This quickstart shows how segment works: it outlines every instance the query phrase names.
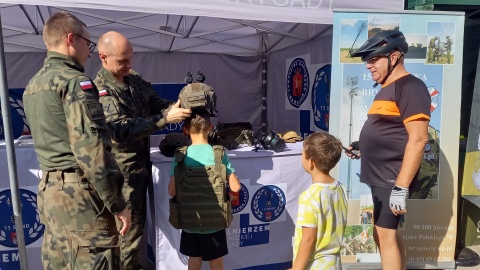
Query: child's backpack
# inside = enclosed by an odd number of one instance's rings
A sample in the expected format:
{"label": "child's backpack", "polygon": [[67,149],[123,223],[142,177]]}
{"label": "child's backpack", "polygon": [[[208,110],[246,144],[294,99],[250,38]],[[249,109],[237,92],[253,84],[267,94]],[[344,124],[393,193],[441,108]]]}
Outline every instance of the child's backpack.
{"label": "child's backpack", "polygon": [[174,172],[176,188],[176,196],[170,200],[170,212],[169,221],[174,228],[179,229],[202,230],[211,230],[227,228],[231,223],[233,218],[232,214],[231,203],[226,187],[226,168],[222,161],[224,150],[223,146],[213,145],[215,165],[192,167],[185,166],[184,161],[187,151],[187,146],[178,148],[175,153],[175,158],[177,165]]}

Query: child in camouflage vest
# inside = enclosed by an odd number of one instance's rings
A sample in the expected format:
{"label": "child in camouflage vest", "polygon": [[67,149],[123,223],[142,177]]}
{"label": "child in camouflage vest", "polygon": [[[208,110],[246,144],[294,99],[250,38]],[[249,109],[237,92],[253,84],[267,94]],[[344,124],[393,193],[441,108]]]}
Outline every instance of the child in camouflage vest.
{"label": "child in camouflage vest", "polygon": [[[189,257],[188,264],[188,269],[200,270],[203,261],[208,261],[211,270],[216,270],[223,269],[223,261],[222,257],[228,254],[228,252],[225,229],[215,230],[194,230],[182,229],[180,245],[180,252]],[[212,127],[209,112],[204,109],[192,110],[191,116],[185,120],[184,129],[183,131],[190,136],[192,143],[187,149],[185,158],[183,160],[186,167],[193,167],[206,166],[215,164],[213,147],[208,142],[208,134]],[[227,155],[223,154],[222,163],[226,168],[226,177],[231,191],[236,192],[240,191],[241,185],[238,179],[234,173],[234,170]],[[174,158],[171,171],[171,178],[168,187],[168,192],[170,196],[175,197],[176,193],[175,168],[178,164]]]}

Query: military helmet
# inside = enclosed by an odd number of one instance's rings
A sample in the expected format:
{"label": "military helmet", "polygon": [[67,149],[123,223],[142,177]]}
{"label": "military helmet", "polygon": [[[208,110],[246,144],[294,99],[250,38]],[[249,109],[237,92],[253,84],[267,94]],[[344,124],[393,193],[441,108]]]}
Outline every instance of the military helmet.
{"label": "military helmet", "polygon": [[366,61],[374,57],[379,56],[384,56],[389,55],[392,51],[397,50],[403,54],[407,53],[408,49],[408,44],[402,32],[394,30],[385,30],[387,31],[382,31],[376,34],[372,37],[367,40],[360,48],[350,54],[352,58],[353,57],[361,57],[362,61]]}
{"label": "military helmet", "polygon": [[211,116],[217,116],[216,111],[216,96],[212,88],[208,85],[199,81],[194,83],[190,83],[183,87],[179,95],[179,99],[181,103],[181,107],[184,108],[193,110],[196,109],[205,109],[209,112]]}

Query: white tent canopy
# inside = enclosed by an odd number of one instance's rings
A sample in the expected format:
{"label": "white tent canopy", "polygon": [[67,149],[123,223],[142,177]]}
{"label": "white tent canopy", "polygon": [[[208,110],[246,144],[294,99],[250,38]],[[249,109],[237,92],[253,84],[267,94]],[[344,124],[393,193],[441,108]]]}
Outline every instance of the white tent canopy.
{"label": "white tent canopy", "polygon": [[0,0],[5,52],[46,51],[41,36],[43,25],[51,13],[60,10],[69,11],[84,21],[87,25],[93,41],[106,31],[115,30],[125,34],[133,44],[135,52],[146,51],[169,52],[208,52],[241,55],[256,55],[266,53],[312,39],[322,33],[332,24],[332,8],[366,9],[403,10],[404,0],[371,0],[367,1],[345,0],[178,0],[174,1],[168,0],[121,0],[117,1],[97,0],[72,1],[66,0],[40,0],[20,1]]}

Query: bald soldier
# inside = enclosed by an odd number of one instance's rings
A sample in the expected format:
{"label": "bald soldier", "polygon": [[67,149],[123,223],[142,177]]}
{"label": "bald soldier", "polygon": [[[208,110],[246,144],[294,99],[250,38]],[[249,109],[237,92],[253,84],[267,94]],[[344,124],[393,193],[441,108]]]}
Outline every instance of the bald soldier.
{"label": "bald soldier", "polygon": [[107,32],[98,39],[98,51],[102,66],[94,81],[98,88],[100,99],[112,139],[112,152],[125,179],[122,191],[125,199],[132,212],[132,222],[131,227],[127,233],[121,237],[121,258],[124,269],[140,269],[139,260],[140,244],[146,217],[146,195],[147,185],[152,182],[151,171],[149,135],[158,130],[165,128],[167,123],[177,123],[182,121],[191,114],[190,110],[180,108],[179,101],[175,104],[160,98],[149,82],[145,81],[138,73],[131,69],[131,63],[133,55],[132,46],[125,36],[117,32]]}

